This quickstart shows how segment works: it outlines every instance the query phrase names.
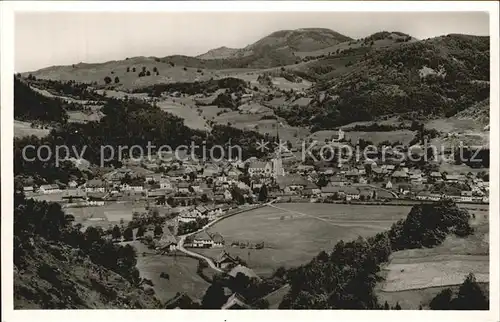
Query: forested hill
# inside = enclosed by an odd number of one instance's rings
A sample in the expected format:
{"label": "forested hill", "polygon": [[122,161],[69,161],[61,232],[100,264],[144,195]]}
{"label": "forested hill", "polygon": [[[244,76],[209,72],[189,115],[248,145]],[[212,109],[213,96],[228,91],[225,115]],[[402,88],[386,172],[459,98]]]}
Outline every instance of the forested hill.
{"label": "forested hill", "polygon": [[[351,59],[343,53],[346,63],[342,68],[335,66],[329,77],[325,75],[312,92],[313,96],[320,93],[327,94],[321,100],[317,98],[307,107],[296,107],[279,113],[291,124],[312,127],[316,129],[325,129],[357,121],[371,120],[382,115],[401,114],[427,116],[451,116],[489,97],[489,37],[458,35],[448,35],[430,39],[405,43],[382,50],[365,51],[362,55],[353,55]],[[330,57],[316,62],[320,64],[323,60],[323,68],[327,68],[329,63],[339,63]]]}
{"label": "forested hill", "polygon": [[67,103],[60,99],[48,97],[34,91],[29,85],[29,84],[17,77],[14,77],[14,118],[18,120],[29,121],[35,121],[47,123],[64,123],[67,121],[68,117],[66,110],[71,104]]}

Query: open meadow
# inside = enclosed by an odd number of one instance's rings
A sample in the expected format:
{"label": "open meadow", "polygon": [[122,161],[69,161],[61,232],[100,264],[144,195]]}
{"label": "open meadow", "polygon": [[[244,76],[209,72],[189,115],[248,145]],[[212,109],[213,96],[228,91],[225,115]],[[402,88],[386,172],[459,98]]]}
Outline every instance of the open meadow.
{"label": "open meadow", "polygon": [[[352,142],[356,142],[361,139],[366,141],[370,141],[376,145],[382,142],[387,141],[392,143],[399,142],[403,144],[408,144],[416,136],[416,132],[408,130],[397,130],[393,131],[375,131],[371,132],[357,131],[345,131],[345,139]],[[331,140],[332,136],[337,135],[338,131],[325,130],[321,130],[323,131],[318,131],[310,135],[309,138],[323,143],[325,139]]]}
{"label": "open meadow", "polygon": [[124,202],[120,203],[114,202],[115,203],[110,203],[103,206],[87,207],[73,207],[64,209],[66,214],[72,214],[75,218],[75,223],[80,223],[83,227],[94,226],[108,227],[110,225],[114,225],[119,224],[122,219],[124,223],[126,223],[132,220],[132,216],[135,211],[141,213],[146,212],[146,204],[143,202]]}
{"label": "open meadow", "polygon": [[[331,250],[338,241],[355,239],[359,236],[368,237],[387,229],[396,221],[405,217],[408,213],[411,207],[387,206],[374,206],[327,204],[299,203],[285,203],[258,209],[228,218],[214,225],[209,231],[221,233],[226,242],[226,249],[232,256],[238,256],[247,262],[248,266],[261,276],[272,274],[275,269],[281,266],[289,268],[305,264],[322,250]],[[264,242],[265,247],[261,250],[235,247],[230,246],[232,242],[246,242],[255,243]],[[210,257],[216,257],[222,249],[203,249],[195,251]]]}
{"label": "open meadow", "polygon": [[[183,292],[194,299],[201,299],[206,290],[210,284],[201,278],[197,273],[198,260],[188,257],[181,253],[176,256],[169,256],[156,254],[152,254],[145,245],[138,241],[128,242],[137,250],[137,264],[136,266],[139,271],[142,278],[150,279],[153,283],[153,287],[157,298],[164,302],[175,297],[177,292]],[[168,278],[160,277],[161,272],[168,274]]]}
{"label": "open meadow", "polygon": [[49,128],[44,129],[40,128],[32,128],[30,122],[26,122],[15,120],[14,121],[14,137],[20,137],[29,136],[33,135],[39,137],[43,137],[49,134],[50,130]]}

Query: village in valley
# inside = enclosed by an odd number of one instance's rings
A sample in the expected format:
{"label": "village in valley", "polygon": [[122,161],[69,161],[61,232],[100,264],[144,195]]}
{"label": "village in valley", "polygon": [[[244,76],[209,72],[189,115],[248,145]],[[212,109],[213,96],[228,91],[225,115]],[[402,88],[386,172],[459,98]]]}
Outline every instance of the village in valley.
{"label": "village in valley", "polygon": [[398,31],[371,31],[364,37],[355,39],[326,28],[303,28],[275,31],[242,49],[220,47],[196,56],[132,57],[95,64],[81,63],[20,72],[14,75],[14,220],[15,308],[267,309],[484,309],[488,307],[489,273],[490,138],[489,117],[489,36],[446,34],[421,39]]}
{"label": "village in valley", "polygon": [[[303,151],[293,147],[289,148],[277,141],[271,143],[277,147],[267,158],[259,159],[252,157],[246,160],[225,160],[217,162],[204,162],[184,152],[178,161],[170,155],[159,155],[146,161],[131,159],[124,160],[123,166],[84,182],[71,181],[66,185],[51,184],[36,186],[26,184],[23,188],[26,196],[41,200],[57,201],[61,204],[68,218],[84,230],[90,225],[99,226],[108,231],[110,238],[121,240],[141,239],[157,251],[175,251],[181,237],[186,236],[183,247],[200,248],[249,247],[257,249],[266,247],[265,241],[253,245],[240,241],[225,240],[221,234],[211,230],[210,226],[221,219],[273,202],[366,204],[364,205],[406,205],[450,199],[458,203],[489,204],[489,186],[487,173],[475,171],[464,174],[440,172],[437,162],[429,161],[424,166],[392,158],[391,148],[385,150],[385,160],[381,162],[376,156],[346,163],[304,160]],[[351,146],[344,139],[344,133],[340,128],[332,141],[325,143],[332,147]],[[124,232],[128,227],[134,227],[132,235]],[[407,150],[420,151],[418,145]],[[119,226],[120,232],[119,236],[114,228]],[[279,129],[276,136],[279,141]]]}

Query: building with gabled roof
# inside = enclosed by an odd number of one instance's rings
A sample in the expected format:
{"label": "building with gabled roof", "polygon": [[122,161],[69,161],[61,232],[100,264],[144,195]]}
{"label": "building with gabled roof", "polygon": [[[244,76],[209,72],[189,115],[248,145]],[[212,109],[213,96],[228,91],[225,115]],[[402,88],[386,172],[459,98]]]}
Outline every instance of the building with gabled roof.
{"label": "building with gabled roof", "polygon": [[218,268],[225,269],[235,266],[239,264],[239,261],[224,250],[222,250],[220,254],[215,258],[215,264]]}
{"label": "building with gabled roof", "polygon": [[228,299],[225,304],[220,308],[224,310],[227,309],[252,309],[249,305],[245,303],[245,299],[240,295],[237,293],[233,293]]}

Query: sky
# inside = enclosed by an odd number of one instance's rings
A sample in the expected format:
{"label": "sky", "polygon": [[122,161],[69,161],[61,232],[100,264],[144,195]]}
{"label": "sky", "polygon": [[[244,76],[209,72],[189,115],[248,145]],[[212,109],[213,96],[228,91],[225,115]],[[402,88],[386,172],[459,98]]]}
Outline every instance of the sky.
{"label": "sky", "polygon": [[195,56],[215,48],[223,46],[235,48],[242,48],[275,31],[286,29],[311,28],[328,28],[353,38],[361,38],[379,31],[401,31],[419,39],[423,39],[453,33],[460,33],[476,35],[489,35],[489,26],[488,13],[478,12],[323,12],[290,12],[286,13],[272,12],[259,13],[255,12],[203,12],[135,13],[59,12],[55,13],[47,12],[30,13],[24,12],[15,15],[15,72],[31,71],[50,66],[75,64],[80,62],[96,63],[136,56],[151,56],[162,57],[175,54]]}

